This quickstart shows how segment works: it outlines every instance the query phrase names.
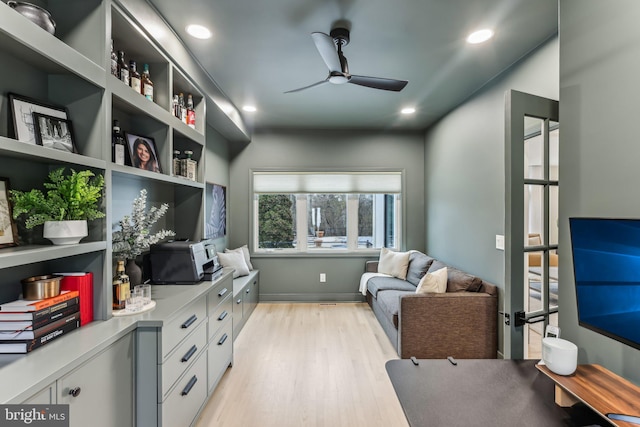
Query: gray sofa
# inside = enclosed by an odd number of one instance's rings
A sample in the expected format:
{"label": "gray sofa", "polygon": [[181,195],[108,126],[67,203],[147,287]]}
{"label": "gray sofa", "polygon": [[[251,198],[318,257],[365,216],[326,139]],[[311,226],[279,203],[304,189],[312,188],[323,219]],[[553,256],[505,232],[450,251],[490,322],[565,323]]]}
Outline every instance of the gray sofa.
{"label": "gray sofa", "polygon": [[[445,358],[449,356],[462,359],[468,358],[497,358],[497,339],[498,307],[497,287],[477,277],[458,270],[422,253],[415,251],[411,253],[406,280],[390,277],[378,276],[370,278],[366,284],[366,300],[401,358]],[[428,272],[432,272],[446,266],[448,270],[447,291],[443,293],[416,294],[416,288],[422,277]],[[365,272],[377,272],[378,261],[367,261]]]}

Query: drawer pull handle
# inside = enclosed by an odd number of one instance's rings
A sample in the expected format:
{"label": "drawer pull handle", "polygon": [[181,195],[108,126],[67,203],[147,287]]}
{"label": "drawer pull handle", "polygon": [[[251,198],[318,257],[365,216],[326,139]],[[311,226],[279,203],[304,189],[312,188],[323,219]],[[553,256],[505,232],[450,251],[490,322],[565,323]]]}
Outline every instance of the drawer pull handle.
{"label": "drawer pull handle", "polygon": [[218,294],[219,297],[221,297],[225,295],[228,291],[228,290],[229,289],[225,288],[221,290]]}
{"label": "drawer pull handle", "polygon": [[197,316],[194,314],[186,321],[181,325],[181,328],[185,329],[192,325],[197,319]]}
{"label": "drawer pull handle", "polygon": [[249,294],[251,289],[249,288],[247,288],[245,292],[248,294]]}
{"label": "drawer pull handle", "polygon": [[237,304],[241,304],[242,303],[242,299],[238,299],[236,302]]}
{"label": "drawer pull handle", "polygon": [[78,397],[79,396],[81,392],[81,388],[80,387],[76,387],[69,390],[68,394],[74,397]]}
{"label": "drawer pull handle", "polygon": [[191,390],[196,383],[197,381],[197,377],[194,375],[190,380],[186,386],[181,393],[182,396],[184,396],[188,395]]}
{"label": "drawer pull handle", "polygon": [[253,285],[257,285],[257,281],[255,281],[254,280]]}
{"label": "drawer pull handle", "polygon": [[197,346],[195,345],[193,345],[190,349],[183,357],[181,360],[183,363],[186,362],[195,354],[197,350]]}
{"label": "drawer pull handle", "polygon": [[225,333],[218,342],[218,345],[222,345],[227,340],[228,336],[226,333]]}
{"label": "drawer pull handle", "polygon": [[220,321],[226,318],[228,314],[228,313],[225,309],[225,311],[221,313],[221,314],[218,318],[219,322]]}

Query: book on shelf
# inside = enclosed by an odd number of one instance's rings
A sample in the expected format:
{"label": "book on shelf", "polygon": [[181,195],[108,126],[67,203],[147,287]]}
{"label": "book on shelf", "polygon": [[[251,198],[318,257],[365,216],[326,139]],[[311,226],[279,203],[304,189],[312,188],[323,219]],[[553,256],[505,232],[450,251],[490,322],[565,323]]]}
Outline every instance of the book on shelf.
{"label": "book on shelf", "polygon": [[80,312],[76,311],[70,315],[54,321],[37,329],[15,330],[12,331],[0,330],[0,342],[23,340],[32,340],[46,335],[53,331],[62,327],[69,323],[72,323],[80,320]]}
{"label": "book on shelf", "polygon": [[0,331],[4,331],[31,330],[39,328],[76,312],[80,311],[79,298],[77,297],[72,299],[50,307],[34,312],[26,312],[22,313],[18,312],[0,312]]}
{"label": "book on shelf", "polygon": [[5,303],[0,305],[0,312],[4,311],[13,312],[34,312],[52,306],[79,296],[79,292],[74,290],[75,291],[62,291],[58,296],[34,301],[21,299]]}
{"label": "book on shelf", "polygon": [[93,309],[93,272],[64,272],[62,273],[55,273],[63,276],[60,285],[60,290],[78,291],[80,299],[81,325],[82,326],[93,321],[94,316]]}
{"label": "book on shelf", "polygon": [[10,353],[14,354],[27,353],[48,343],[80,327],[80,322],[79,318],[77,320],[66,323],[59,327],[52,330],[46,334],[34,339],[24,340],[14,340],[4,341],[0,340],[0,353]]}

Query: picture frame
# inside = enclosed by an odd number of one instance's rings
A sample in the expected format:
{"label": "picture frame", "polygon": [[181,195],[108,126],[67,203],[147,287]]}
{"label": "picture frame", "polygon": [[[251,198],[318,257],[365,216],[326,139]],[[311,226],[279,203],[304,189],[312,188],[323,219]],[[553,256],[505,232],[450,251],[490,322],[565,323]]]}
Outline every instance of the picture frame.
{"label": "picture frame", "polygon": [[222,238],[226,236],[226,196],[227,192],[225,186],[207,182],[206,185],[205,208],[206,219],[205,228],[205,239],[211,239]]}
{"label": "picture frame", "polygon": [[33,119],[37,144],[42,146],[72,153],[78,153],[76,145],[71,121],[66,119],[59,118],[35,112],[33,112]]}
{"label": "picture frame", "polygon": [[157,147],[153,138],[125,132],[125,138],[128,151],[128,159],[126,159],[127,164],[139,169],[162,173],[162,169],[158,154]]}
{"label": "picture frame", "polygon": [[68,113],[65,107],[53,105],[31,98],[13,93],[9,93],[8,95],[13,121],[14,136],[18,141],[34,145],[37,145],[36,133],[33,116],[33,112],[43,114],[60,119],[69,120]]}
{"label": "picture frame", "polygon": [[8,178],[0,177],[0,248],[9,247],[18,245],[18,239],[17,228],[12,215],[12,205],[9,196],[10,187]]}

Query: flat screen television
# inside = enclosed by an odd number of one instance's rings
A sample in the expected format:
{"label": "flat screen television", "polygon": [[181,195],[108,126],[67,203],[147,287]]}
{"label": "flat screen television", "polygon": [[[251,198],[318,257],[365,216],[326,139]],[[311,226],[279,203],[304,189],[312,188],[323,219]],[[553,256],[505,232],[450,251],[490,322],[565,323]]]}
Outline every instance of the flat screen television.
{"label": "flat screen television", "polygon": [[640,219],[582,218],[570,218],[570,230],[577,302],[578,318],[580,325],[636,348],[640,348]]}

